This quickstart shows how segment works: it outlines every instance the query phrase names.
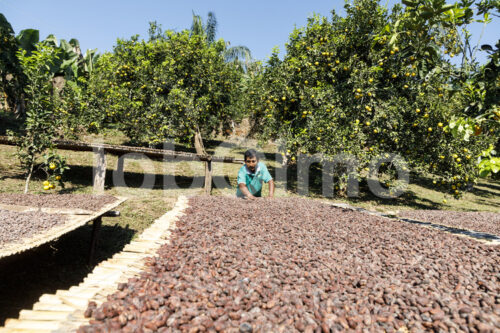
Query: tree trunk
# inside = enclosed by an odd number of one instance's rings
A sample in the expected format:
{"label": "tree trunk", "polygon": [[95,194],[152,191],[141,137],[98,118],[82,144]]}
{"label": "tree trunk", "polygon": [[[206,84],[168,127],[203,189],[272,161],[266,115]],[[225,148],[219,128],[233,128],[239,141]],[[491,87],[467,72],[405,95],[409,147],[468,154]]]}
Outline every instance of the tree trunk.
{"label": "tree trunk", "polygon": [[34,160],[31,164],[30,170],[27,176],[27,178],[26,180],[24,194],[27,194],[29,190],[29,186],[30,180],[33,172],[33,168]]}
{"label": "tree trunk", "polygon": [[196,151],[196,154],[201,155],[207,155],[207,154],[204,147],[203,140],[201,134],[199,130],[197,130],[194,139],[194,143]]}
{"label": "tree trunk", "polygon": [[[210,160],[205,162],[205,181],[204,188],[206,196],[211,194],[212,186],[212,165]],[[195,148],[198,155],[208,155],[205,150],[202,137],[200,132],[198,128],[197,130],[194,139]]]}

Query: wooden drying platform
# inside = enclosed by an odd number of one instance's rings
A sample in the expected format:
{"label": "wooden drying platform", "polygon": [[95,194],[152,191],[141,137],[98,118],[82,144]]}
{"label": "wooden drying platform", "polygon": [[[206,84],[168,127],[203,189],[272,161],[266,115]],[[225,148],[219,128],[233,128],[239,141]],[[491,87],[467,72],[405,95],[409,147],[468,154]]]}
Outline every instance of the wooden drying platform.
{"label": "wooden drying platform", "polygon": [[[89,222],[94,221],[94,227],[96,227],[96,221],[99,225],[101,217],[125,201],[127,198],[116,198],[116,201],[105,206],[96,212],[78,209],[79,210],[73,209],[42,208],[2,204],[0,208],[8,210],[20,212],[35,211],[41,211],[46,213],[59,214],[63,214],[67,215],[67,219],[64,224],[55,226],[52,228],[44,232],[27,239],[26,238],[16,242],[4,244],[4,246],[0,247],[0,259],[9,256],[17,254],[27,250],[32,249],[61,237],[61,236],[82,226]],[[94,233],[98,231],[94,228]],[[94,238],[92,242],[96,241]]]}
{"label": "wooden drying platform", "polygon": [[89,301],[95,301],[99,307],[106,300],[106,296],[115,292],[119,283],[126,283],[128,279],[137,275],[145,268],[145,259],[155,254],[162,245],[168,243],[172,230],[176,227],[175,223],[189,205],[186,197],[180,196],[173,209],[158,219],[135,240],[125,246],[122,252],[115,254],[112,258],[100,263],[84,280],[80,285],[71,287],[67,290],[59,290],[54,294],[45,294],[41,296],[38,302],[34,304],[32,310],[21,310],[18,319],[7,319],[4,327],[0,327],[0,333],[8,333],[21,332],[28,333],[73,332],[80,326],[88,323],[90,319],[83,317]]}
{"label": "wooden drying platform", "polygon": [[390,214],[367,210],[363,208],[355,207],[342,203],[322,202],[324,203],[339,208],[352,210],[367,214],[390,219],[404,223],[409,223],[418,225],[426,228],[443,231],[458,236],[463,237],[489,245],[495,246],[500,245],[500,237],[496,235],[453,226],[441,223],[434,223],[401,217]]}

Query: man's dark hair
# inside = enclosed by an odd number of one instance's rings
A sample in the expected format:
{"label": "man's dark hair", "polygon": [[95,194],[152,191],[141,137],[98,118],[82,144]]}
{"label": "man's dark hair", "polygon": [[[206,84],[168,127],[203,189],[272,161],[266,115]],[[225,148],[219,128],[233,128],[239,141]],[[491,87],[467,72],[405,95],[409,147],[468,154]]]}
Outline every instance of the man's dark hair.
{"label": "man's dark hair", "polygon": [[259,158],[256,150],[252,149],[248,149],[244,154],[244,159],[246,162],[247,158],[255,157],[258,161],[259,159]]}

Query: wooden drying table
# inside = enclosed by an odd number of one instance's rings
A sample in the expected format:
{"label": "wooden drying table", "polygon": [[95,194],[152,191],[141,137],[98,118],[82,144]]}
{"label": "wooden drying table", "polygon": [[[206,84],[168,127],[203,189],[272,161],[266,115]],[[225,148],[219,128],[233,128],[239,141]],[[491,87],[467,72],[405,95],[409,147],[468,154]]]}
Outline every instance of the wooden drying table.
{"label": "wooden drying table", "polygon": [[23,212],[39,210],[46,213],[59,214],[67,215],[66,221],[63,225],[58,225],[44,232],[29,238],[25,238],[21,240],[5,244],[0,247],[0,259],[6,257],[20,253],[34,248],[57,239],[63,235],[76,229],[92,221],[93,221],[93,226],[91,242],[89,253],[89,262],[90,264],[93,260],[103,216],[118,216],[112,210],[124,202],[127,198],[117,197],[115,202],[106,205],[96,212],[78,209],[54,208],[42,208],[23,206],[0,204],[0,208],[13,211]]}

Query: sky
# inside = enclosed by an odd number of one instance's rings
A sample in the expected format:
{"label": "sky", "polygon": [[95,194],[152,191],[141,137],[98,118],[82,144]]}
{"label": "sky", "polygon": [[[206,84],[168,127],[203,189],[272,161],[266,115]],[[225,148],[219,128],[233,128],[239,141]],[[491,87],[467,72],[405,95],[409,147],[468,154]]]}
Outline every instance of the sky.
{"label": "sky", "polygon": [[[231,42],[231,46],[244,45],[251,50],[253,58],[265,61],[271,54],[273,47],[278,46],[282,57],[289,35],[295,26],[302,27],[306,25],[308,17],[315,13],[330,18],[332,9],[344,17],[343,0],[255,0],[251,1],[207,0],[162,1],[158,0],[90,0],[84,1],[64,0],[0,0],[0,11],[11,24],[16,34],[21,30],[31,28],[40,30],[41,40],[53,33],[58,39],[78,38],[82,51],[97,48],[99,52],[112,51],[118,37],[127,39],[136,34],[145,39],[148,35],[149,22],[156,21],[166,30],[170,29],[178,31],[191,28],[192,11],[206,19],[208,11],[215,12],[218,24],[217,37]],[[481,44],[495,44],[500,37],[500,19],[496,18],[487,28],[481,40]],[[481,34],[481,24],[471,27],[475,44]],[[381,4],[387,4],[390,9],[398,0],[381,0]],[[481,51],[478,55],[479,62],[485,63],[486,54]]]}

